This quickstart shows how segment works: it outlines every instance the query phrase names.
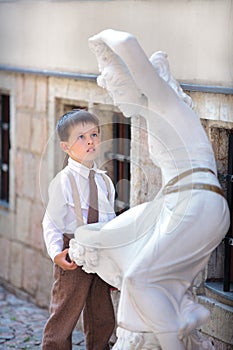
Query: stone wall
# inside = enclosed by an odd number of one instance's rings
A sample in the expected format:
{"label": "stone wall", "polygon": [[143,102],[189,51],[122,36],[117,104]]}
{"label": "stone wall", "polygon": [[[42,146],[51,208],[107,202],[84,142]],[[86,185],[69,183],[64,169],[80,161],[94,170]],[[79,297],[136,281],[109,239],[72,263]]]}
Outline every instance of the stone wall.
{"label": "stone wall", "polygon": [[[11,127],[10,174],[10,200],[8,209],[0,208],[0,280],[9,287],[19,291],[42,307],[48,307],[52,280],[52,263],[46,252],[43,239],[41,223],[47,203],[47,191],[49,182],[60,168],[58,150],[59,145],[55,136],[55,127],[56,121],[65,105],[72,105],[84,102],[89,109],[100,114],[103,123],[110,123],[114,109],[110,104],[111,100],[107,94],[93,83],[87,81],[83,82],[67,79],[52,78],[36,75],[1,73],[0,91],[10,94]],[[100,112],[99,104],[103,105]]]}
{"label": "stone wall", "polygon": [[[79,105],[83,103],[91,110],[97,113],[103,123],[111,123],[113,113],[117,111],[107,93],[103,90],[96,86],[95,82],[33,75],[0,72],[0,90],[9,93],[11,97],[10,107],[11,111],[10,192],[10,200],[9,209],[0,208],[0,280],[9,287],[23,294],[40,306],[48,307],[49,303],[52,280],[52,263],[46,252],[43,240],[41,223],[47,202],[47,190],[49,182],[54,176],[59,167],[54,130],[55,124],[65,105]],[[139,117],[135,117],[133,121],[131,151],[131,206],[153,198],[159,189],[161,182],[160,170],[155,167],[149,158],[145,122]],[[233,129],[233,97],[229,95],[191,92],[195,107],[213,144],[218,160],[218,168],[224,172],[226,165],[226,139],[222,136],[216,141],[215,129]],[[219,315],[219,319],[224,320],[225,307],[217,307],[203,299],[203,302]],[[218,325],[212,320],[211,329],[204,329],[209,334],[218,339]],[[220,339],[222,345],[217,348],[223,350],[230,349],[233,343],[228,336],[225,347],[224,339]],[[228,306],[228,320],[229,314],[233,314],[232,307]],[[106,128],[106,135],[110,135],[111,131]],[[217,265],[213,263],[211,269]],[[200,284],[204,281],[202,276]]]}
{"label": "stone wall", "polygon": [[1,249],[0,260],[1,270],[0,275],[2,279],[17,288],[27,293],[35,300],[37,304],[43,306],[47,305],[48,299],[48,287],[51,283],[51,264],[49,260],[45,258],[44,245],[41,230],[41,220],[44,212],[44,208],[41,198],[39,177],[41,164],[41,156],[48,137],[48,79],[43,77],[37,76],[13,75],[2,74],[0,88],[5,90],[9,94],[11,99],[10,106],[11,115],[10,186],[10,201],[8,210],[1,209],[0,214],[1,221],[0,234],[0,243]]}
{"label": "stone wall", "polygon": [[[216,134],[216,130],[229,130],[233,128],[233,96],[229,95],[197,92],[191,91],[193,92],[186,92],[192,97],[194,104],[194,109],[198,114],[210,140],[211,140],[217,161],[218,171],[222,172],[226,171],[228,158],[227,157],[227,141],[223,134],[219,136]],[[132,156],[135,160],[136,164],[140,164],[140,166],[136,172],[134,168],[134,164],[132,164],[132,182],[138,186],[142,183],[141,191],[137,193],[132,193],[131,200],[131,204],[137,204],[146,200],[152,199],[159,189],[161,182],[161,177],[159,169],[150,161],[147,140],[147,132],[145,122],[142,118],[135,116],[132,127]]]}

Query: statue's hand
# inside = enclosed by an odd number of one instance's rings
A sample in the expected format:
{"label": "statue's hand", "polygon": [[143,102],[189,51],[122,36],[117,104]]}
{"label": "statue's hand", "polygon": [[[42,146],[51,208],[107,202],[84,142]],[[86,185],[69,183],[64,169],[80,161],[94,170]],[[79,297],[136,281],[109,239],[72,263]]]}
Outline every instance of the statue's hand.
{"label": "statue's hand", "polygon": [[98,258],[97,249],[96,249],[89,247],[85,247],[79,244],[75,239],[71,239],[70,242],[69,255],[70,257],[77,265],[82,266],[86,273],[96,273],[96,268],[95,268],[98,264]]}
{"label": "statue's hand", "polygon": [[[147,100],[138,87],[132,77],[126,64],[117,53],[113,50],[111,46],[117,45],[119,46],[121,42],[129,40],[128,33],[106,30],[89,39],[89,46],[96,56],[98,62],[99,70],[101,74],[97,80],[98,85],[106,89],[113,100],[114,105],[118,106],[122,111],[126,117],[131,117],[140,114],[141,107],[146,105]],[[111,32],[115,33],[115,39],[115,42],[110,34]],[[116,38],[117,35],[121,37]]]}

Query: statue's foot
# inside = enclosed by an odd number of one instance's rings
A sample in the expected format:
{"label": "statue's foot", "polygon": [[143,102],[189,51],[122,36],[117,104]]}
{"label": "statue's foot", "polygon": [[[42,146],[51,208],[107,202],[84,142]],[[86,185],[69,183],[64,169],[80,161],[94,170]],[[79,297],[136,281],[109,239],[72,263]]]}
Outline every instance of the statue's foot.
{"label": "statue's foot", "polygon": [[184,316],[184,320],[179,330],[178,336],[180,340],[189,335],[194,329],[198,329],[199,328],[208,321],[210,316],[210,312],[206,308],[199,304],[194,304],[190,309],[188,313]]}

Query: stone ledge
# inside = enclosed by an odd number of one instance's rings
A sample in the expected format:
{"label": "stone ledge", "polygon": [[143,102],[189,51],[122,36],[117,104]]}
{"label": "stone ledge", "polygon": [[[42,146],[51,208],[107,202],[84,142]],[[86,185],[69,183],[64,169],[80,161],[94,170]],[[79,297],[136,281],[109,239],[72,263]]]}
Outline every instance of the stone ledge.
{"label": "stone ledge", "polygon": [[223,282],[206,282],[205,285],[205,295],[210,298],[217,300],[219,302],[229,306],[233,307],[233,283],[231,284],[229,292],[224,292],[223,289]]}
{"label": "stone ledge", "polygon": [[202,328],[203,333],[204,333],[223,342],[228,345],[233,345],[233,331],[231,326],[229,326],[233,324],[233,306],[226,305],[207,296],[199,296],[198,298],[200,303],[206,307],[210,311],[211,317],[209,322],[204,326]]}

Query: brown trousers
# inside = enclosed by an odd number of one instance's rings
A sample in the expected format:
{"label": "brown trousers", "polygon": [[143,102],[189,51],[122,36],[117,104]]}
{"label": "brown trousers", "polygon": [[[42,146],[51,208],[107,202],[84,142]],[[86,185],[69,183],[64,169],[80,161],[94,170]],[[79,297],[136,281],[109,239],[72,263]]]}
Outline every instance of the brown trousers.
{"label": "brown trousers", "polygon": [[45,326],[42,346],[42,350],[72,350],[72,333],[74,329],[82,311],[83,311],[83,324],[87,350],[109,350],[108,342],[113,332],[115,324],[115,317],[111,298],[109,285],[102,280],[97,274],[86,274],[80,266],[76,270],[68,271],[64,271],[58,266],[54,264],[54,284],[53,284],[50,310],[51,314]]}

